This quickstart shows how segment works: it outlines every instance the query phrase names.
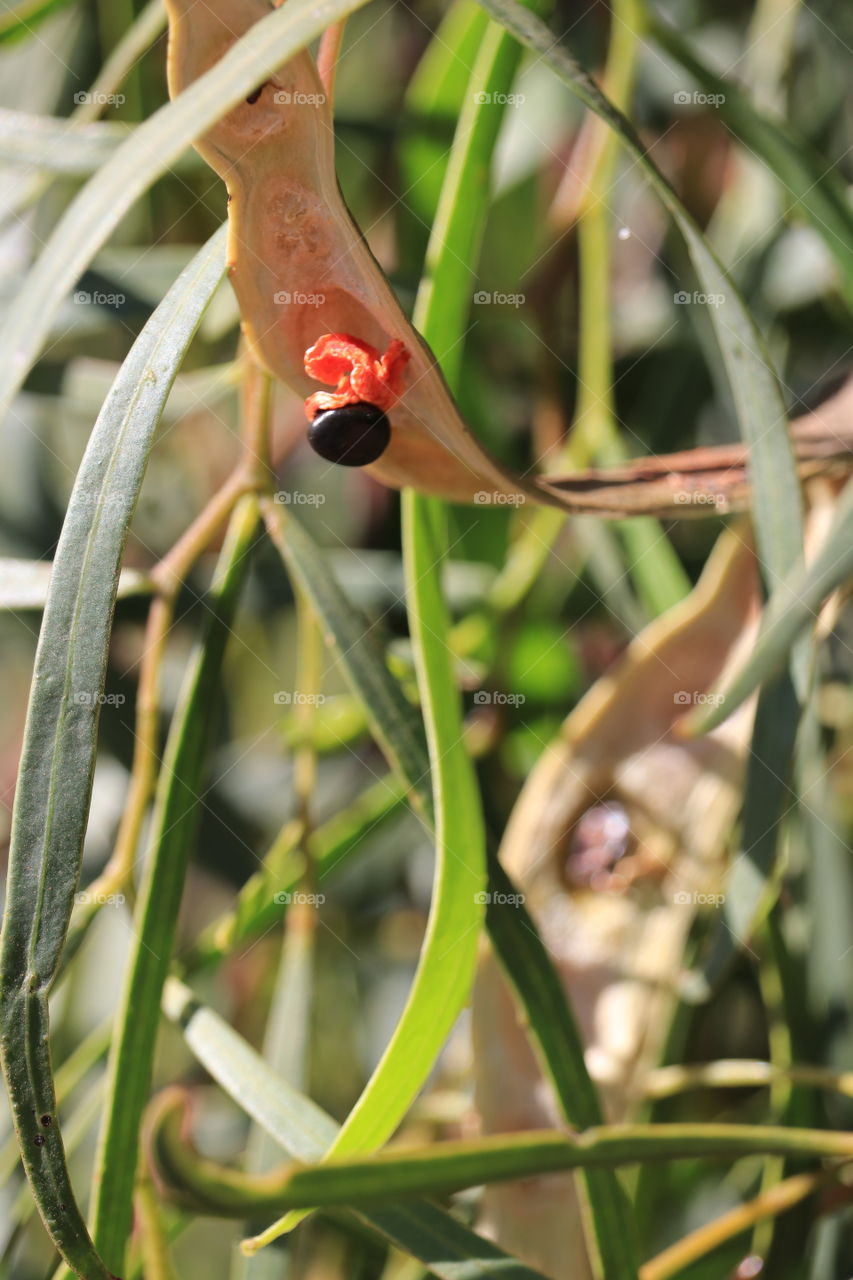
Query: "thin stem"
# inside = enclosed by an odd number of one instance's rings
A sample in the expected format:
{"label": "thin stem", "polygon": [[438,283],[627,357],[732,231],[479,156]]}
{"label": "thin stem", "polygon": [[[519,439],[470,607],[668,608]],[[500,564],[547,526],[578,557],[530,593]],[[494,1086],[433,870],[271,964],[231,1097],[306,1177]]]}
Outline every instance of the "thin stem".
{"label": "thin stem", "polygon": [[653,1258],[641,1268],[640,1280],[666,1280],[681,1273],[683,1269],[754,1225],[785,1213],[824,1185],[835,1180],[846,1165],[837,1165],[832,1171],[796,1175],[776,1184],[747,1203],[740,1205],[686,1236]]}
{"label": "thin stem", "polygon": [[235,469],[150,575],[158,593],[152,603],[146,627],[137,694],[135,742],[128,794],[112,856],[88,891],[88,901],[78,916],[77,928],[85,928],[105,898],[120,892],[132,892],[136,852],[156,780],[160,759],[160,675],[168,638],[173,625],[177,595],[193,567],[223,529],[241,496],[249,492],[263,492],[271,486],[270,442],[271,380],[248,356],[244,357],[241,416],[243,449]]}

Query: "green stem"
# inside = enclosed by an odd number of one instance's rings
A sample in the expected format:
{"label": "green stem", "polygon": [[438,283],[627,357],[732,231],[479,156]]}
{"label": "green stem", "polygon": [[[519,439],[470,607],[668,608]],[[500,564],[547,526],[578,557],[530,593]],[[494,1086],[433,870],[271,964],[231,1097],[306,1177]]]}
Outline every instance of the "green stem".
{"label": "green stem", "polygon": [[161,1170],[180,1193],[225,1216],[239,1216],[249,1211],[272,1212],[312,1206],[350,1208],[414,1197],[448,1195],[469,1187],[594,1167],[613,1167],[647,1161],[709,1158],[730,1160],[762,1153],[853,1160],[853,1133],[730,1124],[617,1125],[596,1127],[574,1135],[539,1130],[466,1142],[451,1142],[403,1152],[383,1151],[366,1160],[341,1160],[305,1168],[291,1163],[264,1175],[249,1175],[201,1158],[181,1135],[177,1109],[160,1112],[156,1145]]}

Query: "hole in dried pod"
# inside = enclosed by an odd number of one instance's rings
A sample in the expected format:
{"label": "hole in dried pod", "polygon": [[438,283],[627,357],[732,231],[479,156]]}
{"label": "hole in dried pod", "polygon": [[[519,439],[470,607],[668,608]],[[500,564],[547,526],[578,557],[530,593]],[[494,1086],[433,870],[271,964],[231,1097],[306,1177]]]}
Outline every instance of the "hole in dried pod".
{"label": "hole in dried pod", "polygon": [[576,822],[567,842],[564,869],[565,880],[571,888],[604,889],[613,887],[613,870],[617,863],[628,854],[634,843],[628,812],[620,802],[607,799],[591,805]]}

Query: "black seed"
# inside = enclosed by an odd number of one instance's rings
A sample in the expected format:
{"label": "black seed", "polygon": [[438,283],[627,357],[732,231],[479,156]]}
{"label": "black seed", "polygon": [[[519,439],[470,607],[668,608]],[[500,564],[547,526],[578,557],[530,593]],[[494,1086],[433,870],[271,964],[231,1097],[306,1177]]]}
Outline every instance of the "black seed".
{"label": "black seed", "polygon": [[46,1138],[41,1134],[37,1134],[34,1138],[35,1145],[40,1147],[46,1144]]}
{"label": "black seed", "polygon": [[45,1114],[41,1116],[40,1121],[41,1125],[45,1127],[49,1127],[53,1122],[53,1117],[49,1114]]}
{"label": "black seed", "polygon": [[253,104],[258,101],[267,81],[249,95],[246,99],[246,104]]}
{"label": "black seed", "polygon": [[387,416],[380,408],[366,402],[358,402],[341,408],[322,411],[316,415],[309,427],[307,437],[312,448],[324,459],[343,466],[360,467],[375,462],[384,452],[390,442],[391,430]]}

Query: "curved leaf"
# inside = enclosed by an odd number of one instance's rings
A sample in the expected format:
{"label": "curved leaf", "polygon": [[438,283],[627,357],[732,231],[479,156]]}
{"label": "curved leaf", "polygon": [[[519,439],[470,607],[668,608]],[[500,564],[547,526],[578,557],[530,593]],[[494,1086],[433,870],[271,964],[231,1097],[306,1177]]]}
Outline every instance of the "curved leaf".
{"label": "curved leaf", "polygon": [[257,499],[247,495],[234,511],[210,592],[209,617],[202,640],[184,678],[180,701],[170,730],[152,817],[151,851],[135,917],[135,942],[118,1018],[120,1030],[111,1050],[107,1074],[108,1093],[94,1182],[93,1236],[107,1263],[121,1270],[131,1227],[139,1129],[150,1086],[162,991],[172,954],[186,871],[201,815],[200,796],[212,728],[218,709],[217,691],[225,651],[258,524]]}
{"label": "curved leaf", "polygon": [[762,1153],[853,1160],[853,1133],[756,1125],[675,1123],[655,1125],[613,1125],[574,1134],[537,1130],[467,1142],[454,1141],[402,1152],[381,1152],[366,1160],[340,1160],[286,1173],[270,1196],[283,1206],[358,1206],[415,1196],[446,1195],[473,1186],[595,1166],[616,1166],[646,1161],[706,1158],[735,1158]]}
{"label": "curved leaf", "polygon": [[[171,978],[165,986],[163,1008],[167,1017],[181,1025],[189,1050],[228,1094],[292,1156],[304,1162],[320,1159],[339,1132],[332,1118],[281,1078],[222,1018],[196,1001],[188,987]],[[386,1205],[357,1215],[358,1219],[379,1232],[399,1248],[420,1259],[439,1280],[542,1280],[542,1276],[464,1226],[438,1207],[424,1202],[405,1205]]]}
{"label": "curved leaf", "polygon": [[779,673],[797,639],[808,626],[814,623],[823,604],[833,592],[853,576],[853,482],[848,482],[835,511],[832,524],[823,545],[809,565],[799,564],[791,574],[777,586],[766,606],[761,630],[755,645],[742,667],[732,678],[717,706],[685,719],[685,730],[703,734],[729,717],[761,683]]}
{"label": "curved leaf", "polygon": [[178,279],[133,346],[98,417],[75,484],[56,555],[37,653],[14,813],[0,974],[3,1066],[25,1168],[46,1227],[69,1265],[95,1280],[109,1276],[88,1235],[70,1183],[56,1111],[49,1047],[48,992],[58,969],[77,886],[93,774],[98,723],[121,556],[155,430],[177,369],[224,270],[224,230],[219,230]]}

